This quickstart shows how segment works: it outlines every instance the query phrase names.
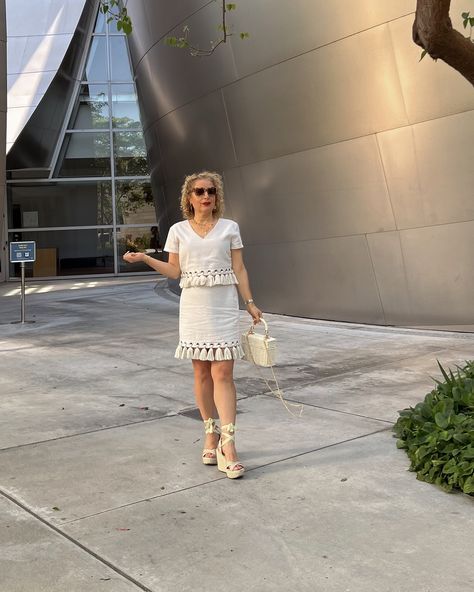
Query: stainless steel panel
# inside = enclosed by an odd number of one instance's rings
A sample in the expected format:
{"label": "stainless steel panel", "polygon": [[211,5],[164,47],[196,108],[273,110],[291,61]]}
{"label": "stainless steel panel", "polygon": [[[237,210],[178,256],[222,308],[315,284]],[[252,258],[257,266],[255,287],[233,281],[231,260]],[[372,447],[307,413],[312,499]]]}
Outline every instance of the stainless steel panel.
{"label": "stainless steel panel", "polygon": [[[7,81],[6,70],[6,45],[7,45],[5,41],[0,41],[0,111],[5,112],[7,111],[7,86],[6,79]],[[4,138],[5,134],[1,137]],[[1,3],[2,0],[0,0],[0,5]]]}
{"label": "stainless steel panel", "polygon": [[[413,15],[391,22],[390,26],[402,89],[409,121],[414,123],[472,109],[474,109],[474,96],[472,85],[457,72],[440,60],[435,62],[427,56],[420,62],[421,49],[411,41],[411,29],[413,21]],[[457,12],[454,4],[450,12],[454,17],[466,10],[465,6]]]}
{"label": "stainless steel panel", "polygon": [[237,11],[229,13],[229,22],[236,33],[243,31],[250,33],[250,38],[243,41],[237,36],[231,38],[239,76],[243,76],[316,48],[400,17],[414,10],[413,0],[362,0],[357,3],[357,10],[352,10],[346,0],[295,0],[283,2],[272,0],[240,0],[237,4]]}
{"label": "stainless steel panel", "polygon": [[[245,197],[242,180],[241,169],[239,168],[233,168],[223,171],[225,210],[224,217],[232,219],[236,221],[240,224],[244,219],[248,219],[250,218]],[[246,231],[245,237],[242,236],[245,246],[245,241],[250,237]]]}
{"label": "stainless steel panel", "polygon": [[384,324],[385,320],[383,314],[365,237],[354,236],[335,239],[266,245],[247,245],[244,249],[244,255],[255,300],[264,311],[334,320],[340,320]]}
{"label": "stainless steel panel", "polygon": [[220,170],[237,165],[230,136],[221,93],[218,91],[172,112],[157,122],[157,134],[159,138],[164,159],[167,178],[175,178],[201,170],[208,170],[211,162],[213,169]]}
{"label": "stainless steel panel", "polygon": [[[36,107],[27,124],[17,138],[8,155],[7,168],[11,169],[35,167],[46,167],[50,166],[52,156],[57,140],[57,135],[62,128],[63,122],[74,86],[76,77],[80,76],[79,65],[84,50],[85,36],[89,24],[95,17],[95,2],[88,0],[68,50],[61,64],[60,69],[49,86],[41,103]],[[17,96],[28,94],[40,94],[46,90],[42,81],[42,72],[36,73],[26,73],[16,81],[12,80],[14,87],[12,93]],[[22,109],[18,108],[10,111],[21,113]],[[26,81],[31,85],[28,90],[25,85]]]}
{"label": "stainless steel panel", "polygon": [[410,293],[406,275],[405,264],[399,231],[370,234],[367,237],[370,253],[374,268],[376,279],[386,321],[390,325],[409,324],[414,318],[410,300]]}
{"label": "stainless steel panel", "polygon": [[474,318],[473,304],[474,298],[474,276],[473,272],[474,248],[474,221],[402,231],[400,235],[413,314],[412,324],[444,325],[455,324],[473,324]]}
{"label": "stainless steel panel", "polygon": [[[6,113],[4,107],[0,107],[0,149],[5,146],[6,132]],[[2,152],[2,158],[0,158],[0,188],[3,192],[5,185],[5,171],[6,165],[5,158]],[[3,219],[0,215],[0,228],[3,224]],[[1,52],[2,48],[0,43],[0,59],[1,57]],[[0,71],[0,77],[1,75],[1,69]],[[4,195],[2,192],[2,196]],[[2,244],[0,241],[0,245]],[[1,197],[0,202],[1,204]]]}
{"label": "stainless steel panel", "polygon": [[[6,11],[5,0],[0,0],[0,41],[7,41],[6,22]],[[3,63],[5,60],[5,53],[0,54],[0,59]]]}
{"label": "stainless steel panel", "polygon": [[21,65],[19,70],[22,74],[30,72],[38,72],[57,71],[72,39],[72,32],[68,34],[54,35],[45,35],[41,37],[29,37],[26,42]]}
{"label": "stainless steel panel", "polygon": [[[241,198],[252,218],[250,232],[251,240],[259,243],[304,240],[368,233],[394,229],[395,225],[376,142],[373,135],[242,167],[243,193]],[[270,214],[272,223],[267,223]]]}
{"label": "stainless steel panel", "polygon": [[[191,57],[188,52],[166,46],[161,42],[153,46],[140,63],[136,71],[137,88],[143,108],[145,129],[155,121],[169,112],[218,88],[236,79],[235,69],[231,49],[228,45],[215,52],[212,56],[204,58]],[[208,6],[189,20],[190,25],[196,32],[196,41],[203,44],[214,36],[214,22],[209,17],[210,7]]]}
{"label": "stainless steel panel", "polygon": [[10,108],[8,111],[7,140],[7,143],[13,145],[20,132],[24,127],[34,110],[34,107],[28,107]]}
{"label": "stainless steel panel", "polygon": [[10,75],[22,72],[23,57],[28,39],[27,37],[11,37],[8,41],[7,61],[8,65],[7,70]]}
{"label": "stainless steel panel", "polygon": [[39,94],[44,94],[47,90],[51,82],[51,78],[43,76],[43,72],[30,72],[21,75],[15,74],[7,76],[8,93],[12,96],[25,96]]}
{"label": "stainless steel panel", "polygon": [[[181,0],[177,2],[169,2],[169,0],[130,0],[126,6],[133,23],[134,30],[130,37],[131,52],[134,65],[143,57],[152,46],[168,34],[180,37],[185,22],[188,17],[207,4],[209,0]],[[218,7],[215,2],[214,10],[217,14]]]}
{"label": "stainless steel panel", "polygon": [[398,228],[433,225],[474,219],[474,202],[472,196],[472,190],[474,179],[472,164],[474,160],[474,146],[472,140],[474,133],[474,113],[473,111],[443,118],[384,133],[378,135],[380,149]]}
{"label": "stainless steel panel", "polygon": [[377,131],[399,127],[407,123],[388,27],[384,25],[295,58],[241,80],[223,90],[240,165],[369,134]]}
{"label": "stainless steel panel", "polygon": [[86,0],[37,0],[33,2],[30,0],[7,0],[7,11],[8,35],[25,36],[31,36],[47,34],[58,34],[67,33],[72,34],[76,27]]}
{"label": "stainless steel panel", "polygon": [[8,114],[9,124],[12,122],[10,117],[12,109],[19,108],[31,107],[34,109],[41,101],[45,93],[42,94],[38,94],[23,96],[25,95],[19,96],[12,95],[8,96]]}
{"label": "stainless steel panel", "polygon": [[159,139],[156,133],[156,128],[154,125],[144,133],[144,138],[147,149],[147,154],[151,177],[155,180],[156,186],[162,186],[165,180],[164,173],[164,166]]}
{"label": "stainless steel panel", "polygon": [[165,241],[170,226],[174,223],[183,219],[180,209],[181,188],[183,183],[184,178],[177,178],[179,179],[167,180],[165,185],[162,188],[163,195],[166,196],[158,213],[159,221],[160,234]]}

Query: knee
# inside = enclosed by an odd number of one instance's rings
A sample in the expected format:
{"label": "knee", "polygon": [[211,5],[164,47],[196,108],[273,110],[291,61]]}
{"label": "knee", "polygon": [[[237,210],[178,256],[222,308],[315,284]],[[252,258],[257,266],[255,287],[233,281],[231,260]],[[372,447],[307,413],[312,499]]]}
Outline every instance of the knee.
{"label": "knee", "polygon": [[229,383],[233,382],[233,370],[232,366],[227,364],[224,362],[220,362],[212,364],[211,372],[212,378],[214,382],[225,382]]}
{"label": "knee", "polygon": [[203,383],[208,381],[211,379],[210,362],[199,362],[193,364],[194,376],[196,381]]}

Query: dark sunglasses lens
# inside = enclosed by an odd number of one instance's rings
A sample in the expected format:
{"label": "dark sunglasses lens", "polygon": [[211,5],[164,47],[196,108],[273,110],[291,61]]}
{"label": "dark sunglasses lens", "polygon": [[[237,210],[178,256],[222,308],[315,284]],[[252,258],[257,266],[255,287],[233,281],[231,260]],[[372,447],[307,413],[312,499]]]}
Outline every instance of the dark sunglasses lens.
{"label": "dark sunglasses lens", "polygon": [[199,187],[193,189],[194,193],[198,196],[203,196],[206,191],[208,195],[212,195],[212,196],[216,195],[217,191],[215,187],[207,188],[209,189]]}

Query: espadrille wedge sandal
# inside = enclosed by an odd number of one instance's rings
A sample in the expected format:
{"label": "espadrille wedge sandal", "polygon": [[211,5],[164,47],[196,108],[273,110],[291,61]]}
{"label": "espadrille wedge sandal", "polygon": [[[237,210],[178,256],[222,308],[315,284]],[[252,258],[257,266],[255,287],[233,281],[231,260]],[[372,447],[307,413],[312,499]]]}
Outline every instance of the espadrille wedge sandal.
{"label": "espadrille wedge sandal", "polygon": [[218,470],[226,473],[227,477],[233,479],[241,477],[245,473],[245,468],[240,461],[227,461],[222,448],[230,442],[235,441],[235,425],[231,423],[226,425],[221,426],[220,433],[220,439],[216,450],[217,454],[217,458]]}
{"label": "espadrille wedge sandal", "polygon": [[[212,449],[204,448],[202,454],[202,460],[203,464],[208,465],[217,465],[217,459],[216,448]],[[214,433],[219,434],[220,432],[215,419],[211,418],[204,421],[205,429],[205,434],[210,434]]]}

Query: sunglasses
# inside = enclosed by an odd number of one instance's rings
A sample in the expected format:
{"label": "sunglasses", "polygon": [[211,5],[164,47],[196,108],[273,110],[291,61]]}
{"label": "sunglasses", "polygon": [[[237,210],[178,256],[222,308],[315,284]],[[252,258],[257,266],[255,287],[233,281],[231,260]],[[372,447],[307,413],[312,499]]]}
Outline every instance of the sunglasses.
{"label": "sunglasses", "polygon": [[194,192],[196,196],[200,197],[204,195],[206,193],[210,196],[214,196],[218,193],[216,187],[212,187],[208,188],[197,187],[192,190],[192,192]]}

